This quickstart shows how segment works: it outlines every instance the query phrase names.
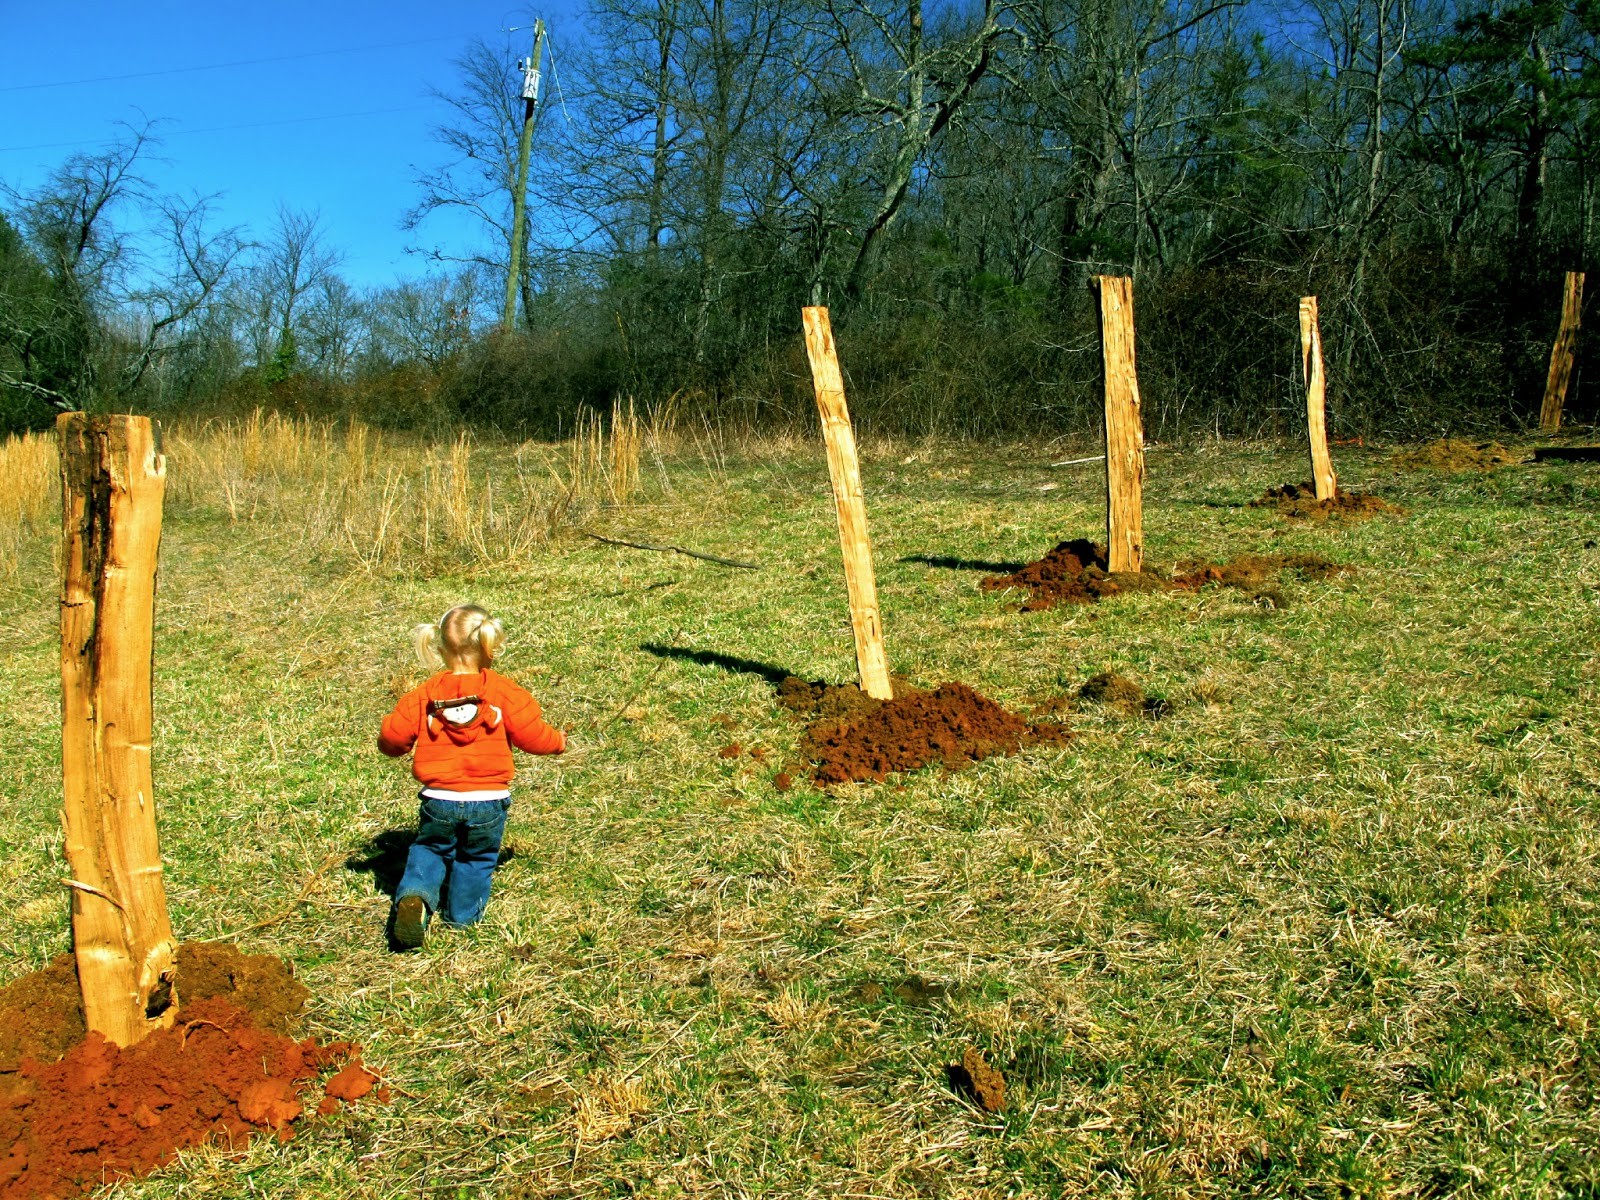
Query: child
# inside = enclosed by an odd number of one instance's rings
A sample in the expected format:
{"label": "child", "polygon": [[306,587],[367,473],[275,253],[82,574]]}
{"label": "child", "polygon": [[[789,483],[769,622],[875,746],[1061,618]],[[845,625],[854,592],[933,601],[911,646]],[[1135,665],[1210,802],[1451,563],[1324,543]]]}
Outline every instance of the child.
{"label": "child", "polygon": [[464,604],[448,609],[437,626],[419,625],[414,632],[417,653],[424,665],[445,667],[401,698],[383,722],[377,745],[384,754],[399,758],[414,749],[413,774],[422,783],[419,831],[395,894],[392,938],[402,948],[422,946],[430,913],[441,911],[452,925],[476,923],[487,903],[510,803],[509,785],[514,773],[511,746],[533,754],[560,754],[566,747],[566,734],[541,720],[539,704],[526,690],[488,668],[505,639],[502,624],[478,605]]}

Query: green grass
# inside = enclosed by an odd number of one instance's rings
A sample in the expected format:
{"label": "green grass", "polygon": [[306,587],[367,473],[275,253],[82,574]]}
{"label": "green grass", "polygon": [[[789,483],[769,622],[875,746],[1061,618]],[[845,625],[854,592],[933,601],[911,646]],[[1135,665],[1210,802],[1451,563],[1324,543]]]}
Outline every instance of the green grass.
{"label": "green grass", "polygon": [[[1488,475],[1401,473],[1375,450],[1340,453],[1341,484],[1381,494],[1408,511],[1356,525],[1294,526],[1243,502],[1306,471],[1299,455],[1255,445],[1152,452],[1145,521],[1149,559],[1315,551],[1358,569],[1327,583],[1281,580],[1288,607],[1266,611],[1235,591],[1117,597],[1096,607],[1021,614],[1016,596],[978,593],[979,572],[926,565],[917,556],[1025,562],[1067,536],[1104,536],[1099,465],[1049,470],[1046,448],[868,444],[863,466],[891,666],[923,685],[956,678],[1017,709],[1072,691],[1095,671],[1118,670],[1174,704],[1159,722],[1085,705],[1066,717],[1080,735],[1066,747],[828,793],[771,786],[799,737],[758,674],[644,650],[673,645],[841,682],[854,676],[836,533],[821,446],[755,443],[648,466],[646,502],[599,512],[594,531],[762,562],[760,573],[563,537],[513,566],[454,568],[441,556],[369,572],[337,539],[311,540],[288,501],[240,515],[193,488],[168,508],[157,618],[155,775],[173,921],[181,939],[227,938],[289,959],[312,990],[307,1030],[357,1040],[402,1093],[233,1156],[209,1148],[114,1194],[132,1196],[824,1195],[879,1196],[1591,1196],[1600,1192],[1600,872],[1600,666],[1600,468],[1512,466]],[[465,598],[504,617],[512,643],[501,661],[573,735],[567,758],[522,761],[505,863],[485,923],[401,957],[384,949],[387,900],[373,885],[374,840],[416,819],[409,774],[374,750],[376,725],[413,669],[405,631]],[[53,545],[34,533],[0,601],[0,659],[12,694],[0,742],[0,887],[8,979],[64,950]],[[971,1044],[1007,1073],[1010,1104],[991,1117],[954,1094],[944,1071]],[[768,759],[717,757],[735,739]]]}

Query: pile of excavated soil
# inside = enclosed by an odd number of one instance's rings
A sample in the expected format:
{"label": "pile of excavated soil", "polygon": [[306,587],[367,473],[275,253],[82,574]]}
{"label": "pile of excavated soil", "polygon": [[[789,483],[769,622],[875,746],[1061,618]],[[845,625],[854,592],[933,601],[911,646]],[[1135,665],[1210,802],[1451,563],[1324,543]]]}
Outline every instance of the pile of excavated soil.
{"label": "pile of excavated soil", "polygon": [[1107,571],[1108,559],[1106,548],[1087,539],[1075,539],[1060,543],[1042,558],[1008,575],[989,576],[981,581],[980,589],[986,592],[1014,588],[1026,589],[1031,596],[1022,606],[1022,611],[1039,611],[1065,603],[1094,603],[1105,597],[1127,591],[1151,591],[1166,587],[1166,581],[1157,575],[1146,573],[1111,573]]}
{"label": "pile of excavated soil", "polygon": [[[820,681],[806,681],[790,675],[778,685],[778,701],[782,707],[798,715],[811,718],[847,719],[873,712],[882,703],[869,697],[856,684],[830,685]],[[896,695],[911,690],[906,680],[891,677],[891,684]]]}
{"label": "pile of excavated soil", "polygon": [[1194,559],[1179,562],[1170,585],[1175,589],[1194,591],[1211,584],[1237,589],[1268,610],[1288,607],[1283,593],[1268,583],[1268,579],[1285,572],[1293,572],[1308,580],[1325,581],[1355,569],[1347,565],[1335,563],[1319,555],[1311,554],[1253,555],[1238,555],[1223,565]]}
{"label": "pile of excavated soil", "polygon": [[1005,1105],[1006,1082],[1002,1072],[989,1064],[980,1051],[970,1046],[965,1049],[961,1063],[947,1067],[947,1074],[956,1090],[967,1095],[985,1111],[991,1113],[999,1112]]}
{"label": "pile of excavated soil", "polygon": [[328,1081],[315,1111],[325,1115],[377,1088],[377,1100],[387,1102],[388,1089],[360,1063],[360,1047],[344,1042],[297,1041],[284,1032],[309,994],[277,959],[243,954],[223,944],[188,944],[179,948],[177,986],[181,1008],[172,1027],[154,1032],[133,1047],[119,1048],[94,1032],[86,1036],[72,957],[66,956],[0,990],[0,1149],[0,1199],[25,1200],[72,1196],[112,1179],[140,1175],[172,1161],[180,1149],[215,1138],[233,1144],[263,1131],[287,1140],[306,1107],[305,1095],[328,1066],[345,1063]]}
{"label": "pile of excavated soil", "polygon": [[1362,520],[1384,512],[1400,512],[1397,508],[1374,495],[1348,492],[1336,487],[1333,498],[1322,501],[1316,500],[1314,480],[1268,488],[1261,497],[1249,503],[1254,507],[1274,507],[1281,516],[1299,519],[1324,520],[1331,518]]}
{"label": "pile of excavated soil", "polygon": [[930,692],[901,685],[891,701],[875,701],[852,686],[840,688],[788,679],[780,688],[780,702],[801,714],[829,713],[809,726],[800,743],[799,754],[813,764],[812,779],[822,786],[853,781],[884,781],[888,773],[913,770],[937,763],[951,770],[996,754],[1016,754],[1023,746],[1061,744],[1071,736],[1064,725],[1046,722],[1029,722],[960,683],[945,683]]}
{"label": "pile of excavated soil", "polygon": [[1270,600],[1274,607],[1284,607],[1284,597],[1265,583],[1270,575],[1289,570],[1309,579],[1324,580],[1352,569],[1316,555],[1241,555],[1221,564],[1196,559],[1180,563],[1171,579],[1152,569],[1137,573],[1106,573],[1104,548],[1083,539],[1061,543],[1044,558],[1010,575],[988,577],[979,586],[985,591],[1025,587],[1031,594],[1021,611],[1036,611],[1050,608],[1059,603],[1090,603],[1126,591],[1184,590],[1195,591],[1208,584],[1238,588],[1255,598]]}
{"label": "pile of excavated soil", "polygon": [[82,1040],[87,1032],[73,956],[63,954],[45,968],[22,977],[0,990],[0,1078],[17,1070],[25,1057],[43,1062],[55,1062]]}
{"label": "pile of excavated soil", "polygon": [[[220,998],[247,1012],[260,1028],[288,1035],[309,994],[282,960],[268,955],[246,955],[229,943],[186,943],[178,947],[176,984],[180,1000],[186,1007],[198,1001]],[[54,1063],[85,1038],[86,1030],[74,957],[69,954],[58,957],[43,969],[17,979],[0,990],[0,1074],[15,1072],[22,1058]]]}
{"label": "pile of excavated soil", "polygon": [[1349,565],[1335,563],[1319,555],[1309,554],[1253,555],[1238,555],[1222,565],[1202,560],[1186,560],[1179,563],[1171,582],[1174,588],[1192,591],[1211,583],[1252,591],[1260,589],[1271,576],[1290,570],[1309,580],[1325,581],[1354,570]]}
{"label": "pile of excavated soil", "polygon": [[1442,439],[1392,456],[1395,465],[1410,469],[1427,469],[1456,472],[1473,470],[1486,471],[1521,461],[1520,456],[1497,441],[1476,442],[1459,439]]}
{"label": "pile of excavated soil", "polygon": [[219,997],[248,1012],[259,1027],[281,1034],[291,1034],[310,991],[294,977],[284,960],[270,955],[247,955],[230,943],[185,943],[179,947],[176,957],[178,994],[184,1004]]}

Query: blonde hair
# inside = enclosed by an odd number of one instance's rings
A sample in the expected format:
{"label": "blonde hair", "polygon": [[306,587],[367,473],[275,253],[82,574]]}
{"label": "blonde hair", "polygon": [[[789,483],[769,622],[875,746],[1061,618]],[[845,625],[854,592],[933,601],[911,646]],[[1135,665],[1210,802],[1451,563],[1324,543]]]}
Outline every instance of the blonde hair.
{"label": "blonde hair", "polygon": [[477,604],[460,604],[447,610],[436,625],[420,624],[413,629],[415,650],[420,661],[427,667],[453,667],[458,663],[483,668],[488,666],[505,643],[505,630],[500,621]]}

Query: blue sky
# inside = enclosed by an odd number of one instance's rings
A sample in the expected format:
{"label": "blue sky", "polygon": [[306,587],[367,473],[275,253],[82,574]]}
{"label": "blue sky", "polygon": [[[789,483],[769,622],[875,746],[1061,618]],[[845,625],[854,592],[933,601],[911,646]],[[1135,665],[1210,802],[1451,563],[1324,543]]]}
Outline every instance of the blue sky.
{"label": "blue sky", "polygon": [[427,91],[455,85],[453,61],[475,37],[527,51],[536,14],[550,25],[559,69],[563,49],[577,50],[577,0],[555,0],[536,9],[512,0],[456,0],[442,5],[407,0],[282,0],[271,5],[183,2],[57,4],[42,0],[0,0],[0,181],[26,191],[75,150],[96,150],[117,133],[115,122],[159,118],[163,144],[143,173],[159,190],[223,194],[216,210],[222,222],[265,237],[280,205],[320,212],[327,243],[344,253],[343,275],[358,288],[425,273],[427,262],[404,251],[409,243],[470,245],[473,229],[432,216],[422,232],[402,232],[400,218],[417,200],[414,169],[441,161],[442,150],[429,136],[445,110]]}

